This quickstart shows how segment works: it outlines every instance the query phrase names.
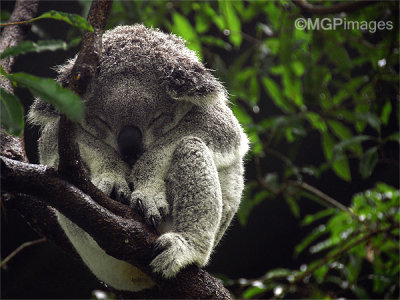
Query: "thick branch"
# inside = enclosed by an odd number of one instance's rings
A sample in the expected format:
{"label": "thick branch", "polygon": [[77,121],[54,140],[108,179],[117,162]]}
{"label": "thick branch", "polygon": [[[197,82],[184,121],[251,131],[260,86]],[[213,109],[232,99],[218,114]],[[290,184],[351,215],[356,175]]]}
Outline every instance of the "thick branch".
{"label": "thick branch", "polygon": [[[1,150],[1,154],[15,159],[27,161],[26,152],[25,154],[23,138],[15,137],[8,135],[2,128],[0,134]],[[0,42],[0,53],[5,52],[3,51],[9,47],[18,45],[24,38],[28,30],[30,29],[30,25],[14,25],[5,27],[1,35]],[[39,0],[17,0],[14,9],[9,21],[11,22],[22,21],[35,17]],[[15,57],[8,57],[0,61],[1,66],[6,72],[10,72],[15,61]],[[9,93],[13,93],[12,83],[4,76],[0,76],[0,88],[6,89]]]}
{"label": "thick branch", "polygon": [[[68,88],[82,97],[86,92],[92,79],[93,79],[98,66],[98,57],[101,52],[101,45],[102,33],[106,25],[108,16],[111,11],[113,0],[93,0],[88,16],[88,21],[94,29],[94,32],[87,32],[83,37],[81,47],[70,75]],[[88,179],[85,173],[83,164],[80,155],[78,146],[76,143],[76,125],[74,124],[63,115],[60,120],[58,145],[59,153],[59,169],[61,174],[69,179],[85,192],[92,196],[100,194]]]}
{"label": "thick branch", "polygon": [[151,260],[152,252],[157,235],[152,231],[150,227],[132,218],[133,213],[129,207],[114,201],[114,207],[124,208],[126,215],[122,217],[110,212],[74,186],[59,177],[56,170],[47,166],[23,163],[2,157],[1,171],[2,185],[6,187],[7,192],[20,192],[31,195],[38,196],[48,204],[54,207],[90,234],[109,255],[128,262],[138,267],[152,278],[160,288],[163,297],[172,298],[207,298],[230,299],[229,293],[223,286],[221,282],[212,277],[204,271],[192,266],[179,273],[177,277],[171,280],[166,280],[151,272],[148,264]]}
{"label": "thick branch", "polygon": [[293,3],[299,7],[304,11],[310,14],[316,15],[335,14],[343,12],[351,12],[365,6],[376,3],[378,1],[366,0],[360,0],[354,1],[342,2],[338,4],[330,6],[318,6],[311,4],[305,0],[293,0]]}
{"label": "thick branch", "polygon": [[[13,25],[5,27],[2,33],[0,41],[0,53],[4,52],[4,50],[10,47],[18,45],[24,38],[26,33],[30,28],[30,24],[28,25]],[[36,16],[38,4],[39,0],[17,0],[14,9],[9,21],[10,22],[24,21],[32,18]],[[15,61],[15,57],[8,57],[0,61],[0,63],[4,70],[9,73]],[[0,76],[0,87],[5,89],[12,93],[12,87],[10,82],[5,78]]]}

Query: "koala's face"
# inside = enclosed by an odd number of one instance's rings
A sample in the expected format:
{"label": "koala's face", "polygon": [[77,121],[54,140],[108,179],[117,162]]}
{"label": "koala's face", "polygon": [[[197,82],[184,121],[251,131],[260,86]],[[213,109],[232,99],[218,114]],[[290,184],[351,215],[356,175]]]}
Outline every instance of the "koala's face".
{"label": "koala's face", "polygon": [[143,152],[154,137],[173,121],[175,101],[167,94],[161,86],[157,84],[157,80],[154,78],[129,74],[117,74],[106,78],[100,78],[96,83],[93,89],[93,92],[86,103],[87,107],[86,126],[84,126],[88,131],[111,146],[120,153],[121,157],[129,164],[133,164]]}

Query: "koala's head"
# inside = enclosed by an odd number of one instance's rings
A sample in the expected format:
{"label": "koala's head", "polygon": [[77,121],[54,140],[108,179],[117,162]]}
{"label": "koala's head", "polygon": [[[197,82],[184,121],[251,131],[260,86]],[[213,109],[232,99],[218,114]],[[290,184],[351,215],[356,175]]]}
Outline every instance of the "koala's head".
{"label": "koala's head", "polygon": [[[85,98],[87,115],[85,119],[89,129],[113,147],[118,147],[122,154],[140,151],[136,146],[139,139],[143,149],[149,141],[149,127],[155,132],[161,132],[170,125],[176,123],[180,113],[187,107],[195,105],[205,106],[226,100],[226,91],[219,81],[210,73],[198,59],[195,53],[187,48],[183,40],[175,35],[164,33],[156,29],[149,29],[142,25],[119,26],[105,33],[102,40],[102,51],[98,71],[95,79]],[[65,84],[74,61],[60,67],[58,80]]]}

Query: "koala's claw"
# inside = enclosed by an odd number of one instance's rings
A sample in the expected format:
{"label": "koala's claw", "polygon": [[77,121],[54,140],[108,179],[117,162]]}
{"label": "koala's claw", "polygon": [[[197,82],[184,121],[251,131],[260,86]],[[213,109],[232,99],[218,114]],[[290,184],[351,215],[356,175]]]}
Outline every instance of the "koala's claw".
{"label": "koala's claw", "polygon": [[150,219],[152,226],[156,229],[158,225],[158,222],[157,222],[155,217],[153,216],[151,216]]}
{"label": "koala's claw", "polygon": [[152,197],[145,195],[140,191],[137,190],[132,193],[130,200],[130,206],[138,210],[148,224],[152,226],[156,229],[166,218],[169,213],[169,208],[164,196],[159,195]]}
{"label": "koala's claw", "polygon": [[144,216],[144,210],[143,203],[141,199],[137,199],[137,205],[136,205],[138,209],[140,214],[143,216]]}
{"label": "koala's claw", "polygon": [[123,203],[127,203],[130,195],[130,190],[126,181],[124,178],[111,173],[105,173],[97,177],[92,180],[93,184],[101,190],[102,192],[118,201]]}
{"label": "koala's claw", "polygon": [[116,186],[114,186],[111,193],[110,192],[110,197],[124,204],[129,204],[129,197],[123,192],[117,189]]}

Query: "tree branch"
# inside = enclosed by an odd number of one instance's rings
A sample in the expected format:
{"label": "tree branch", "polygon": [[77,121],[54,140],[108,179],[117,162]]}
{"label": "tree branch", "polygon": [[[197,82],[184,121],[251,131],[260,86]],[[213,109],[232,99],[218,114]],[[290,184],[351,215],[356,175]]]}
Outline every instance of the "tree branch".
{"label": "tree branch", "polygon": [[290,185],[298,187],[306,191],[310,192],[326,202],[332,206],[340,210],[348,213],[352,216],[358,218],[349,208],[331,197],[327,195],[318,189],[304,182],[297,182],[289,179],[288,184]]}
{"label": "tree branch", "polygon": [[[14,137],[9,135],[1,128],[0,136],[1,146],[0,145],[1,155],[6,155],[15,159],[27,161],[27,158],[24,147],[24,142],[22,137]],[[0,38],[0,53],[4,52],[4,50],[10,47],[18,45],[24,38],[27,32],[30,28],[29,24],[25,25],[13,25],[5,27]],[[24,21],[32,18],[36,16],[39,0],[17,0],[14,9],[9,21],[12,22]],[[8,57],[0,61],[0,64],[4,70],[8,73],[10,72],[15,61],[15,57]],[[13,95],[13,90],[11,82],[3,76],[0,76],[0,88],[3,88]]]}
{"label": "tree branch", "polygon": [[[107,22],[107,19],[112,7],[113,0],[94,0],[91,5],[87,19],[90,24],[93,28],[95,32],[86,32],[83,37],[80,51],[73,67],[70,75],[68,88],[77,94],[83,96],[88,88],[94,76],[98,66],[99,55],[102,49],[101,44],[102,34]],[[58,145],[59,157],[59,170],[62,175],[65,176],[85,192],[92,196],[96,195],[99,196],[99,192],[95,186],[91,183],[86,174],[80,155],[78,146],[76,142],[76,125],[62,114],[59,125]]]}
{"label": "tree branch", "polygon": [[129,207],[114,201],[115,207],[123,206],[126,212],[124,217],[114,214],[97,203],[90,197],[60,177],[55,169],[47,166],[29,164],[2,157],[1,164],[1,170],[2,186],[6,186],[9,192],[20,192],[31,195],[38,196],[48,204],[54,207],[91,235],[107,254],[135,265],[150,276],[157,284],[163,297],[170,298],[189,298],[230,299],[229,293],[223,286],[221,282],[195,266],[191,266],[179,273],[177,277],[171,280],[166,280],[153,273],[148,265],[152,257],[152,251],[157,236],[150,227],[130,217],[135,214]]}
{"label": "tree branch", "polygon": [[[30,23],[25,25],[12,25],[5,27],[2,33],[0,41],[0,53],[4,52],[5,49],[18,45],[24,38],[26,34],[30,28]],[[13,12],[8,22],[15,22],[24,21],[32,18],[36,16],[39,0],[17,0]],[[4,70],[8,73],[10,72],[12,67],[15,62],[15,57],[8,57],[0,61],[0,63]],[[13,92],[12,86],[10,81],[0,75],[0,87],[5,89],[11,93]]]}
{"label": "tree branch", "polygon": [[368,5],[376,3],[378,1],[368,0],[358,0],[354,1],[342,2],[338,4],[330,6],[318,6],[311,4],[305,0],[293,0],[294,4],[301,8],[301,10],[307,13],[316,15],[335,14],[343,12],[351,12],[358,9]]}

